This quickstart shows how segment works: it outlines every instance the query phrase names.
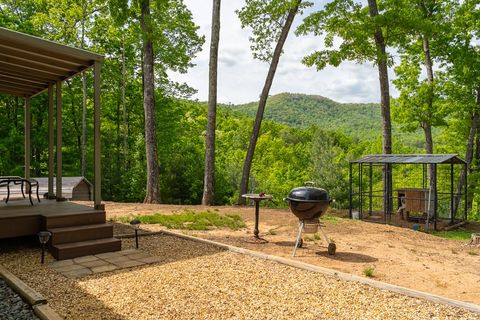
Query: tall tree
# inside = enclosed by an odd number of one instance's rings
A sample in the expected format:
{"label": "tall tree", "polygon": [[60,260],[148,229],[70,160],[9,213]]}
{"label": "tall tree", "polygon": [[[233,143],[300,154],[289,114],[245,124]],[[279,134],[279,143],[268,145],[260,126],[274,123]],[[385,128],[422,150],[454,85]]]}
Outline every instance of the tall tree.
{"label": "tall tree", "polygon": [[368,0],[368,5],[370,17],[372,17],[374,22],[374,32],[373,32],[375,43],[376,53],[374,61],[377,65],[379,77],[381,100],[380,98],[382,121],[383,151],[386,155],[392,153],[392,140],[391,127],[390,104],[390,97],[388,73],[388,58],[386,50],[386,44],[383,31],[381,30],[382,25],[378,23],[379,12],[376,0]]}
{"label": "tall tree", "polygon": [[147,184],[146,195],[144,201],[146,203],[160,203],[160,197],[159,174],[155,116],[155,95],[154,62],[152,21],[150,11],[150,0],[141,0],[141,9],[140,22],[142,31],[143,49],[142,56],[143,84],[145,123],[145,142],[147,166]]}
{"label": "tall tree", "polygon": [[[237,12],[240,18],[243,27],[250,26],[253,30],[253,35],[250,39],[253,43],[251,47],[255,58],[265,61],[270,60],[270,64],[266,79],[260,96],[258,108],[252,132],[243,167],[238,204],[245,204],[245,199],[241,196],[247,192],[252,163],[266,104],[283,48],[294,19],[303,1],[299,0],[282,1],[274,0],[267,1],[259,0],[246,0],[246,6]],[[272,53],[272,43],[276,44]]]}
{"label": "tall tree", "polygon": [[[449,134],[460,132],[463,140],[455,142],[463,146],[465,153],[465,160],[467,164],[467,169],[462,171],[457,186],[457,195],[461,195],[468,173],[478,174],[480,167],[474,164],[475,148],[480,126],[480,48],[478,44],[478,39],[480,35],[480,12],[478,8],[480,2],[476,0],[469,1],[457,1],[451,9],[453,19],[449,35],[443,40],[439,49],[444,66],[446,70],[445,75],[448,81],[443,84],[443,93],[448,96],[448,100],[451,105],[449,124]],[[477,181],[471,179],[469,190],[478,191]],[[469,210],[475,194],[471,192],[467,206]],[[461,198],[456,197],[456,210]]]}
{"label": "tall tree", "polygon": [[[337,67],[344,61],[354,61],[361,63],[368,61],[377,65],[380,90],[380,102],[382,122],[382,147],[383,153],[388,154],[392,153],[392,142],[388,67],[391,60],[386,49],[388,44],[385,34],[393,33],[401,22],[397,21],[399,17],[394,11],[383,10],[379,12],[376,0],[369,0],[365,8],[362,2],[351,0],[335,0],[325,5],[324,9],[310,14],[296,32],[302,34],[312,33],[316,35],[324,35],[325,50],[316,51],[305,57],[302,61],[308,66],[316,66],[317,70],[323,70],[328,64]],[[384,210],[389,210],[391,206],[388,193],[391,185],[390,169],[385,166],[384,173]],[[337,38],[341,40],[341,44],[337,46],[333,41]]]}
{"label": "tall tree", "polygon": [[202,200],[202,205],[213,205],[214,201],[215,162],[215,141],[216,119],[217,97],[217,79],[218,55],[220,28],[220,10],[221,0],[213,0],[212,19],[210,52],[209,71],[209,86],[208,109],[208,118],[206,134],[205,166],[204,177],[204,188]]}
{"label": "tall tree", "polygon": [[[434,145],[432,131],[433,127],[445,125],[445,108],[442,108],[439,91],[440,87],[435,81],[434,62],[439,61],[438,44],[445,40],[445,33],[452,21],[449,15],[450,8],[449,1],[424,0],[406,1],[387,1],[390,10],[396,10],[403,15],[405,23],[401,25],[405,31],[404,36],[398,39],[397,46],[401,55],[401,64],[394,69],[398,78],[393,81],[400,92],[400,96],[393,105],[395,121],[403,124],[403,128],[407,131],[413,131],[420,127],[423,131],[425,138],[425,150],[427,154],[433,153]],[[422,74],[421,66],[423,66],[424,74]]]}
{"label": "tall tree", "polygon": [[157,140],[155,94],[163,96],[190,93],[190,88],[169,81],[167,71],[171,70],[184,73],[192,65],[191,61],[202,46],[204,38],[197,35],[198,28],[193,22],[192,15],[181,0],[142,0],[138,2],[123,0],[111,0],[109,4],[111,13],[121,26],[130,24],[136,20],[140,22],[142,44],[141,55],[144,104],[144,116],[146,164],[146,193],[144,203],[160,203],[160,172],[158,160],[158,151]]}

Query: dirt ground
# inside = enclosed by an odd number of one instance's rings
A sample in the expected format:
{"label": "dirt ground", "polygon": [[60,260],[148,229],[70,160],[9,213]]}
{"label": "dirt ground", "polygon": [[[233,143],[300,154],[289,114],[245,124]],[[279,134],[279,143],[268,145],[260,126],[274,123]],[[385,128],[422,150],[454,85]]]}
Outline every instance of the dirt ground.
{"label": "dirt ground", "polygon": [[[468,246],[468,241],[448,240],[409,229],[386,225],[339,218],[337,219],[323,219],[325,233],[336,242],[337,250],[334,256],[328,255],[324,239],[314,240],[312,236],[304,235],[305,245],[298,250],[294,259],[316,265],[363,276],[365,268],[374,268],[374,279],[463,301],[480,304],[480,248]],[[159,212],[167,214],[177,213],[187,210],[199,211],[210,210],[225,214],[239,214],[245,221],[247,228],[238,231],[226,230],[192,231],[181,231],[187,234],[270,254],[291,258],[299,220],[287,209],[260,209],[260,236],[269,242],[264,244],[251,243],[254,225],[254,207],[214,207],[167,205],[127,204],[106,202],[107,219],[112,220],[119,216],[155,213]],[[131,233],[131,227],[116,224],[115,230],[116,234]],[[164,227],[154,225],[142,225],[143,230],[158,231]]]}

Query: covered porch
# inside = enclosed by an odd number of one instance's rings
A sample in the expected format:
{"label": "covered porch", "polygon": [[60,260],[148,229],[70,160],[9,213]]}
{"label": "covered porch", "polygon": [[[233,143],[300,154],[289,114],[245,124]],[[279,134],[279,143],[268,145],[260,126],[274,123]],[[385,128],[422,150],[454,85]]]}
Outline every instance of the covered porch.
{"label": "covered porch", "polygon": [[[45,165],[48,173],[48,191],[40,196],[44,198],[39,202],[35,200],[33,204],[21,198],[7,203],[0,201],[0,239],[21,236],[36,235],[37,232],[47,230],[51,232],[50,248],[56,259],[63,259],[81,255],[116,250],[120,250],[120,241],[112,238],[113,231],[105,224],[105,213],[101,197],[100,91],[101,81],[100,73],[103,56],[93,53],[4,28],[0,28],[0,94],[12,95],[24,99],[24,171],[22,179],[29,181],[34,178],[31,174],[31,162],[32,156],[31,133],[32,124],[31,100],[46,91],[48,97],[45,109],[48,114],[48,133],[44,138],[48,143],[48,161]],[[66,201],[62,191],[63,164],[62,151],[62,96],[64,82],[74,76],[93,70],[93,150],[93,203],[78,204]]]}

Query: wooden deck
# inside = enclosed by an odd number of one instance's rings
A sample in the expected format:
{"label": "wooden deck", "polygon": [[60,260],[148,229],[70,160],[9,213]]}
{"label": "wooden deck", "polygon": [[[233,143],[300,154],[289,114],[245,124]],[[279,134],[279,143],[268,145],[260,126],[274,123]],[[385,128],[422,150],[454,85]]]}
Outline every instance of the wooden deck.
{"label": "wooden deck", "polygon": [[42,199],[40,203],[35,199],[33,207],[27,199],[20,199],[16,198],[11,200],[6,204],[4,201],[0,202],[0,238],[6,238],[22,236],[35,235],[42,230],[47,230],[48,227],[56,227],[55,223],[61,221],[66,222],[67,225],[88,224],[93,219],[105,222],[105,210],[95,210],[92,205],[81,204],[67,201],[59,202],[52,200]]}
{"label": "wooden deck", "polygon": [[40,203],[35,201],[33,206],[26,200],[22,198],[0,204],[0,239],[24,236],[34,236],[40,231],[47,230],[52,233],[48,244],[51,254],[58,260],[68,259],[88,255],[121,250],[121,241],[113,237],[113,226],[106,223],[106,215],[104,210],[95,210],[92,202],[78,203],[65,201],[61,202],[43,199]]}

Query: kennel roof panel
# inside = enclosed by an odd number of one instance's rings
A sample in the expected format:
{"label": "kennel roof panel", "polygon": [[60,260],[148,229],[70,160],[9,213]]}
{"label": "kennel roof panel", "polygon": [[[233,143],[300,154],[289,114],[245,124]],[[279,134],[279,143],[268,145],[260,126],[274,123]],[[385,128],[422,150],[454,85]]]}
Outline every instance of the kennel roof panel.
{"label": "kennel roof panel", "polygon": [[367,155],[360,159],[354,160],[350,163],[375,163],[382,164],[386,163],[395,164],[439,164],[448,163],[461,164],[465,164],[465,161],[458,157],[458,154],[380,154],[376,155]]}

